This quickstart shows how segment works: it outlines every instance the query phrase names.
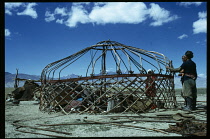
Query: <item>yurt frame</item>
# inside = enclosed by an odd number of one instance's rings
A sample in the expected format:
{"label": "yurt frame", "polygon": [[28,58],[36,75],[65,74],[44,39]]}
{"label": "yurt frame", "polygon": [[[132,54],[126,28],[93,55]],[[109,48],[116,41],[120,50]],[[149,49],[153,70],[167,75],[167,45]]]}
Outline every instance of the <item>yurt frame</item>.
{"label": "yurt frame", "polygon": [[[166,66],[172,67],[172,62],[163,54],[153,51],[149,51],[134,47],[125,45],[114,41],[106,40],[108,41],[102,41],[67,57],[49,64],[43,69],[41,76],[41,95],[40,110],[49,113],[59,110],[66,114],[75,113],[100,113],[104,114],[112,112],[117,113],[117,112],[124,113],[130,112],[135,113],[147,112],[151,110],[166,109],[170,109],[175,108],[177,104],[175,95],[174,84],[174,75],[170,71],[166,69]],[[74,62],[76,62],[84,56],[88,51],[92,54],[88,65],[84,71],[85,75],[67,79],[63,79],[61,76],[62,71],[67,68],[71,69],[76,67],[71,67]],[[107,70],[107,63],[111,62],[112,59],[114,61],[113,68],[117,70],[110,74]],[[97,64],[98,62],[100,65],[100,73],[96,74]],[[108,60],[108,52],[111,56]],[[149,66],[151,70],[146,69]]]}

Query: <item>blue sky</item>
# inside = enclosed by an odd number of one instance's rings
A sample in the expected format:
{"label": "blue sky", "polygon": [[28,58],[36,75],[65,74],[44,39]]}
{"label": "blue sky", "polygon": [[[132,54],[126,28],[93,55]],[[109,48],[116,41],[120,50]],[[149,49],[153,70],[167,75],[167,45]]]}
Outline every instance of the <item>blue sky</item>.
{"label": "blue sky", "polygon": [[[173,61],[174,67],[178,67],[182,64],[181,57],[187,50],[194,52],[194,58],[192,59],[197,65],[197,72],[200,77],[206,77],[207,59],[207,12],[207,2],[154,2],[120,3],[122,2],[110,3],[73,3],[69,2],[61,3],[45,3],[39,2],[37,3],[5,3],[5,71],[15,73],[17,67],[21,73],[37,75],[41,74],[43,68],[50,63],[73,54],[85,48],[95,44],[101,41],[108,40],[116,41],[127,45],[161,53]],[[79,75],[84,72],[83,63],[77,63],[78,68],[72,69],[71,71],[64,73],[66,75],[74,73]]]}

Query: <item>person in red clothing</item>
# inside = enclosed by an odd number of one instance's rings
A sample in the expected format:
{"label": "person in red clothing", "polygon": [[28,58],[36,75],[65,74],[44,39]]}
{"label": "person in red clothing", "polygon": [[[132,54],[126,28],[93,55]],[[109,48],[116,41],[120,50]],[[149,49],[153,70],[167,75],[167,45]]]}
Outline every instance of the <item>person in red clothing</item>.
{"label": "person in red clothing", "polygon": [[156,77],[151,75],[155,73],[150,69],[149,68],[148,73],[149,75],[146,80],[146,96],[151,97],[155,97],[156,96],[156,92],[155,81]]}
{"label": "person in red clothing", "polygon": [[[150,69],[147,71],[149,75],[148,76],[146,80],[146,89],[145,87],[146,91],[147,92],[145,92],[147,97],[151,99],[152,101],[156,95],[156,83],[155,85],[156,76],[152,76],[153,73],[154,75],[154,71],[153,71]],[[152,103],[151,103],[150,107],[151,109],[155,109],[157,106],[154,102]]]}

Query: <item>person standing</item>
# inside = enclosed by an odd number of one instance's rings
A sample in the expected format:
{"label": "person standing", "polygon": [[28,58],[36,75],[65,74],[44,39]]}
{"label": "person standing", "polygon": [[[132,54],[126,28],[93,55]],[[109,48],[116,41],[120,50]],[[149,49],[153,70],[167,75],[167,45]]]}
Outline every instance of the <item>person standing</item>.
{"label": "person standing", "polygon": [[[180,71],[179,72],[178,76],[181,76],[181,82],[183,86],[183,79],[184,73],[184,69],[183,69]],[[182,58],[183,63],[187,61],[187,59],[186,55],[183,55]]]}
{"label": "person standing", "polygon": [[156,76],[152,75],[154,74],[154,71],[150,69],[146,72],[148,73],[147,79],[145,81],[146,84],[145,91],[146,96],[151,100],[152,100],[152,102],[149,107],[152,109],[154,109],[158,106],[154,103],[154,97],[156,97],[156,85],[155,80],[156,82]]}
{"label": "person standing", "polygon": [[154,72],[154,71],[150,69],[147,71],[148,75],[148,76],[145,82],[146,82],[146,93],[145,91],[146,95],[146,96],[151,97],[155,97],[156,95],[156,87],[154,86],[156,86],[155,82],[156,78],[156,76],[153,76]]}
{"label": "person standing", "polygon": [[[184,79],[183,81],[184,73],[184,69],[183,69],[179,72],[178,76],[181,76],[181,81],[180,79],[182,86],[183,86]],[[181,108],[187,107],[186,106],[186,99],[187,98],[183,97],[183,93],[181,89],[181,95],[184,99],[185,100],[184,104],[185,106]],[[187,59],[186,55],[183,55],[182,58],[183,63],[187,61]]]}
{"label": "person standing", "polygon": [[186,105],[187,106],[183,107],[183,110],[189,111],[197,109],[196,108],[197,90],[196,85],[197,73],[196,66],[195,62],[190,59],[193,58],[193,52],[191,51],[187,51],[185,52],[186,60],[179,68],[175,68],[167,67],[166,68],[173,72],[179,72],[183,70],[184,74],[182,78],[183,85],[182,86],[182,90],[183,96],[186,101]]}

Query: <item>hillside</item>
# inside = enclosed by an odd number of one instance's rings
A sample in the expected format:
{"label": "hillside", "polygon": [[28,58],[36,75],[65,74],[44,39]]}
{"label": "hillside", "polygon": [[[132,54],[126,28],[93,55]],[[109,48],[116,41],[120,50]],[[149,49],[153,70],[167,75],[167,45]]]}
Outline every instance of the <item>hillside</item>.
{"label": "hillside", "polygon": [[[5,72],[5,87],[14,87],[14,81],[16,74],[8,73],[10,72]],[[19,73],[18,76],[18,78],[24,79],[39,80],[41,76],[37,75],[32,75],[21,73]],[[61,77],[61,79],[74,78],[78,77],[78,75],[72,74],[69,75]],[[22,86],[24,83],[24,81],[20,81],[19,84],[19,86]]]}
{"label": "hillside", "polygon": [[[16,74],[8,73],[10,72],[5,72],[5,87],[14,87],[14,81]],[[21,73],[19,73],[18,76],[18,78],[27,79],[35,80],[39,80],[40,78],[40,76],[36,75],[32,75]],[[19,86],[22,86],[24,82],[20,82]]]}

